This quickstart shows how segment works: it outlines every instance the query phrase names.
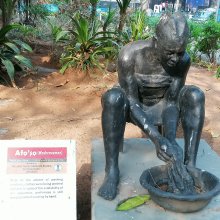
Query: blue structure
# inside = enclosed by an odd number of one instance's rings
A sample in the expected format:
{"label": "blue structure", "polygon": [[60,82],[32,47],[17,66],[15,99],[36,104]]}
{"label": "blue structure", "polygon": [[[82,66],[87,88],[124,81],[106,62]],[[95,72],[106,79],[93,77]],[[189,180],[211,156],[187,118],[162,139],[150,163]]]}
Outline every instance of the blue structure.
{"label": "blue structure", "polygon": [[186,0],[186,4],[185,4],[187,8],[188,6],[191,10],[193,8],[204,7],[208,7],[210,3],[209,0]]}
{"label": "blue structure", "polygon": [[218,2],[216,14],[216,21],[219,22],[220,22],[220,0]]}
{"label": "blue structure", "polygon": [[58,13],[59,11],[59,7],[55,4],[42,4],[42,5],[46,10],[48,13]]}
{"label": "blue structure", "polygon": [[[109,11],[109,7],[111,7],[111,9],[119,9],[118,5],[116,0],[100,0],[97,6],[97,11],[98,13],[102,12],[107,13]],[[131,0],[130,4],[129,6],[134,9],[140,6],[140,0]]]}

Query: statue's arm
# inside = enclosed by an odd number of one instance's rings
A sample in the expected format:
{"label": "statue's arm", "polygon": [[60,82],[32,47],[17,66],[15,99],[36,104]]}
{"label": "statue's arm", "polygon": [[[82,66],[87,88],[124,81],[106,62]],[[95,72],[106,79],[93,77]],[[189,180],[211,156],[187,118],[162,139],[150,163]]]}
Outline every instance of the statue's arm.
{"label": "statue's arm", "polygon": [[168,107],[164,112],[162,118],[163,118],[163,122],[165,133],[166,136],[171,143],[175,143],[177,125],[179,120],[179,97],[181,89],[182,89],[185,84],[186,77],[190,66],[190,58],[186,52],[181,63],[177,69],[177,71],[174,75],[173,77],[173,81],[167,93],[166,98],[168,103]]}
{"label": "statue's arm", "polygon": [[130,59],[122,59],[122,57],[120,61],[120,55],[119,58],[118,65],[118,69],[119,81],[120,85],[125,92],[128,98],[130,106],[130,116],[133,122],[145,132],[156,146],[157,154],[160,159],[166,161],[170,160],[171,156],[169,149],[172,147],[168,140],[161,136],[161,135],[155,127],[155,126],[150,123],[147,117],[147,116],[141,107],[138,97],[138,86],[134,75],[134,71],[135,65],[134,60]]}
{"label": "statue's arm", "polygon": [[177,101],[178,103],[179,94],[181,90],[185,84],[186,77],[189,69],[190,65],[191,64],[189,55],[185,52],[185,53],[181,61],[178,65],[176,69],[172,75],[173,79],[173,81],[168,92],[167,97],[166,97],[168,102],[173,105],[176,105]]}

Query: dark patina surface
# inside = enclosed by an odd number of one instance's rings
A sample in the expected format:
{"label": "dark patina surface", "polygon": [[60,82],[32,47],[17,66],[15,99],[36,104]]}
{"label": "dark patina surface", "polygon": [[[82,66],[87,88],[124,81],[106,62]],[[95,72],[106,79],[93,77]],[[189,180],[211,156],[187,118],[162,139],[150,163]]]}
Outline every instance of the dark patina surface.
{"label": "dark patina surface", "polygon": [[[118,61],[118,71],[119,85],[107,91],[102,98],[102,124],[106,161],[104,182],[100,188],[98,194],[105,199],[110,200],[114,199],[117,193],[117,189],[119,182],[119,173],[118,160],[119,152],[123,144],[123,139],[126,122],[130,122],[138,126],[152,141],[155,145],[158,158],[172,165],[170,168],[170,186],[175,193],[176,190],[185,193],[186,189],[193,188],[194,184],[193,179],[186,169],[186,166],[195,167],[196,163],[196,159],[201,133],[204,121],[204,107],[205,99],[204,94],[198,87],[191,85],[185,85],[185,81],[190,64],[190,57],[185,51],[189,34],[189,29],[185,17],[180,13],[163,14],[156,28],[156,36],[151,39],[133,42],[123,47],[119,54]],[[180,120],[183,128],[185,142],[184,153],[175,140],[177,127]],[[156,126],[163,126],[165,135],[161,135]],[[188,193],[193,193],[191,189]]]}

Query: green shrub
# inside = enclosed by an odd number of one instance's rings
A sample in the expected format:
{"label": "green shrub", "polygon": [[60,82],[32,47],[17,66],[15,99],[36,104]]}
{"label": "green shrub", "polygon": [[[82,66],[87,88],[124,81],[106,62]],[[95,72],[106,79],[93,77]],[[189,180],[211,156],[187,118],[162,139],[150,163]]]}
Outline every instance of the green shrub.
{"label": "green shrub", "polygon": [[220,66],[218,66],[215,76],[216,78],[220,78]]}
{"label": "green shrub", "polygon": [[55,24],[57,23],[51,22],[50,21],[48,22],[51,29],[51,35],[50,35],[52,42],[51,48],[51,52],[50,54],[53,60],[59,60],[61,54],[59,50],[57,50],[57,44],[62,45],[63,43],[64,45],[67,40],[68,42],[68,35],[69,31],[67,31],[63,30],[61,26],[57,25]]}
{"label": "green shrub", "polygon": [[33,41],[37,41],[36,40],[38,33],[38,29],[30,25],[27,25],[24,24],[20,25],[20,26],[18,30],[14,30],[13,36],[21,39],[25,42],[30,43]]}
{"label": "green shrub", "polygon": [[191,22],[189,23],[191,34],[190,42],[188,45],[187,50],[190,55],[192,59],[192,61],[196,61],[196,62],[200,61],[200,59],[197,54],[200,52],[208,55],[209,59],[211,63],[214,63],[214,55],[216,51],[220,48],[219,44],[220,42],[220,23],[218,23],[212,19],[211,19],[206,22],[202,24],[201,23]]}
{"label": "green shrub", "polygon": [[140,10],[134,12],[130,15],[130,19],[131,20],[127,21],[127,24],[120,36],[120,39],[123,45],[124,45],[132,41],[140,40],[144,40],[153,36],[155,32],[155,27],[159,20],[159,17],[148,17],[145,11]]}
{"label": "green shrub", "polygon": [[5,72],[7,73],[13,86],[15,87],[14,77],[15,73],[15,68],[18,67],[22,69],[25,67],[30,68],[32,68],[32,65],[29,59],[21,55],[21,49],[32,52],[32,50],[29,45],[28,45],[20,40],[16,40],[16,39],[11,40],[7,38],[7,33],[12,30],[21,26],[16,24],[15,24],[13,25],[8,25],[0,29],[0,77],[4,78],[3,77],[2,73]]}
{"label": "green shrub", "polygon": [[[115,19],[117,15],[116,16],[116,12],[115,10],[111,10],[111,7],[109,7],[108,13],[103,15],[103,30],[104,32],[107,31],[108,28],[111,28],[111,25],[114,24]],[[115,29],[114,30],[115,32]]]}
{"label": "green shrub", "polygon": [[[62,67],[60,71],[62,74],[69,67],[79,67],[86,71],[90,67],[101,67],[99,61],[100,56],[104,56],[109,52],[114,50],[113,44],[114,40],[112,34],[114,33],[99,31],[97,30],[101,27],[98,24],[98,27],[95,23],[89,24],[89,20],[81,15],[77,14],[72,18],[73,26],[72,30],[69,31],[71,41],[67,45],[60,59]],[[108,45],[112,42],[111,46]]]}
{"label": "green shrub", "polygon": [[24,10],[28,10],[30,14],[32,17],[33,22],[37,21],[35,20],[40,18],[42,19],[46,19],[47,16],[51,15],[51,13],[49,13],[45,7],[41,4],[34,4],[30,5],[27,9]]}
{"label": "green shrub", "polygon": [[148,18],[147,15],[145,11],[139,10],[141,11],[136,11],[136,12],[132,14],[130,23],[131,31],[131,36],[133,41],[144,39],[147,39],[149,36],[149,34],[147,30],[146,31]]}
{"label": "green shrub", "polygon": [[192,22],[188,22],[190,30],[191,38],[190,36],[191,41],[193,40],[197,40],[200,36],[201,33],[203,29],[203,27],[201,23],[199,23],[191,21]]}
{"label": "green shrub", "polygon": [[202,31],[202,25],[199,23],[193,22],[189,22],[190,33],[190,37],[189,42],[187,46],[187,51],[191,58],[191,61],[194,62],[199,62],[199,59],[197,55],[198,51],[197,43],[199,38]]}
{"label": "green shrub", "polygon": [[206,22],[205,21],[201,34],[201,36],[202,37],[198,38],[197,45],[198,51],[199,51],[208,55],[209,58],[211,63],[215,62],[214,61],[214,54],[220,47],[219,48],[220,38],[220,23],[217,22],[211,19]]}
{"label": "green shrub", "polygon": [[147,25],[150,31],[151,35],[151,36],[155,33],[155,29],[157,24],[158,23],[160,18],[158,17],[149,17],[147,21]]}

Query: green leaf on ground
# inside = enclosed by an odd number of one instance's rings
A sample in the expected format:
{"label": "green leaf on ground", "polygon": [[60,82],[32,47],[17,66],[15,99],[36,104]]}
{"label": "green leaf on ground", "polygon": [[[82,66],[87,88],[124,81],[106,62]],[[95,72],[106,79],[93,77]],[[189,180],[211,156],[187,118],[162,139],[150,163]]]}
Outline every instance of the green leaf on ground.
{"label": "green leaf on ground", "polygon": [[126,211],[137,207],[141,205],[150,200],[150,195],[137,195],[139,196],[132,197],[125,200],[124,200],[117,205],[116,210],[119,211]]}

